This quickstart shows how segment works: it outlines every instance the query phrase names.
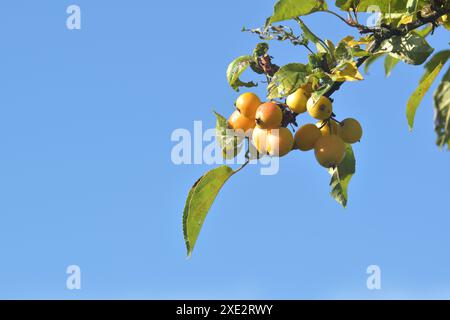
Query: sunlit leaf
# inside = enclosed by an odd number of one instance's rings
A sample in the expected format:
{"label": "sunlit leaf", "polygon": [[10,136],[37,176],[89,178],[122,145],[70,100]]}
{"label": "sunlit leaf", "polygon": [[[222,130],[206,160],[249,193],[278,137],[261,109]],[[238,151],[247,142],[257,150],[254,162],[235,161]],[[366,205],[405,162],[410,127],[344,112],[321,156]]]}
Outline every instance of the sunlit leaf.
{"label": "sunlit leaf", "polygon": [[379,51],[381,52],[390,53],[394,57],[403,61],[409,64],[419,65],[426,61],[431,54],[434,50],[428,43],[424,38],[414,33],[410,33],[403,37],[395,36],[390,39],[383,42],[382,47]]}
{"label": "sunlit leaf", "polygon": [[389,77],[393,69],[398,63],[400,60],[388,54],[385,59],[384,63],[385,73],[386,77]]}
{"label": "sunlit leaf", "polygon": [[359,0],[336,0],[335,3],[336,7],[337,7],[344,11],[348,11],[354,7],[354,6],[356,7],[359,2]]}
{"label": "sunlit leaf", "polygon": [[189,192],[184,209],[183,216],[183,232],[188,256],[191,255],[206,217],[214,201],[224,184],[235,172],[228,166],[222,166],[209,171],[204,175],[194,184]]}
{"label": "sunlit leaf", "polygon": [[218,143],[221,148],[223,158],[228,159],[233,159],[239,154],[242,149],[244,137],[244,133],[239,134],[235,133],[233,129],[229,129],[227,119],[218,113],[214,112],[216,119],[216,139]]}
{"label": "sunlit leaf", "polygon": [[302,85],[306,83],[306,77],[311,73],[310,66],[299,63],[292,63],[286,65],[282,67],[277,71],[273,77],[271,82],[268,87],[268,99],[272,99],[277,98],[284,97],[292,93],[296,90]]}
{"label": "sunlit leaf", "polygon": [[437,146],[442,147],[446,144],[449,151],[450,149],[450,68],[449,68],[443,78],[436,91],[434,95],[435,107],[435,129],[437,136]]}
{"label": "sunlit leaf", "polygon": [[322,40],[309,29],[304,22],[300,19],[297,20],[297,21],[301,29],[302,29],[304,38],[312,42],[313,43],[319,48],[321,47],[331,55],[333,56],[334,54],[324,41]]}
{"label": "sunlit leaf", "polygon": [[442,24],[445,28],[445,29],[450,30],[450,23],[449,14],[445,15],[440,18],[440,20]]}
{"label": "sunlit leaf", "polygon": [[328,4],[323,0],[280,0],[275,3],[274,12],[269,21],[269,25],[270,24],[281,21],[288,20],[298,17],[307,15],[314,12],[326,9]]}
{"label": "sunlit leaf", "polygon": [[408,102],[407,107],[406,114],[410,130],[412,130],[414,123],[415,114],[418,107],[424,96],[443,67],[442,62],[435,67],[433,71],[428,74],[420,83],[416,90],[411,96]]}
{"label": "sunlit leaf", "polygon": [[430,34],[433,30],[433,26],[430,22],[430,24],[427,24],[424,28],[420,29],[415,29],[413,32],[418,35],[424,38]]}
{"label": "sunlit leaf", "polygon": [[441,64],[445,64],[450,58],[450,49],[448,50],[443,50],[434,54],[430,60],[425,64],[424,69],[425,67],[425,72],[420,81],[422,81],[435,69],[437,65]]}
{"label": "sunlit leaf", "polygon": [[328,169],[332,177],[330,183],[331,189],[331,196],[339,203],[344,207],[348,206],[347,205],[348,199],[348,189],[349,183],[356,170],[356,162],[353,150],[350,144],[346,144],[346,153],[345,157],[343,161],[340,165],[335,168]]}
{"label": "sunlit leaf", "polygon": [[338,68],[334,69],[332,75],[332,79],[339,82],[346,81],[356,81],[363,80],[363,76],[360,73],[357,67],[355,62],[350,62],[344,64]]}
{"label": "sunlit leaf", "polygon": [[350,46],[345,42],[341,41],[338,45],[335,51],[335,57],[338,63],[339,64],[340,64],[353,61],[353,51],[351,46]]}
{"label": "sunlit leaf", "polygon": [[[403,0],[359,0],[359,3],[356,9],[360,12],[369,12],[378,11],[384,13],[403,13],[408,12],[407,1]],[[419,0],[417,4],[416,10],[420,10],[426,5],[430,3],[429,0]]]}
{"label": "sunlit leaf", "polygon": [[405,25],[414,22],[416,19],[416,15],[414,14],[404,14],[398,23],[398,26],[403,25]]}
{"label": "sunlit leaf", "polygon": [[371,65],[385,55],[383,54],[376,54],[371,56],[365,61],[364,66],[364,72],[367,74]]}
{"label": "sunlit leaf", "polygon": [[258,85],[253,82],[245,82],[241,81],[239,77],[240,77],[243,72],[248,68],[253,61],[253,56],[242,56],[236,59],[228,66],[227,73],[227,78],[228,82],[233,89],[239,92],[239,87],[254,87]]}

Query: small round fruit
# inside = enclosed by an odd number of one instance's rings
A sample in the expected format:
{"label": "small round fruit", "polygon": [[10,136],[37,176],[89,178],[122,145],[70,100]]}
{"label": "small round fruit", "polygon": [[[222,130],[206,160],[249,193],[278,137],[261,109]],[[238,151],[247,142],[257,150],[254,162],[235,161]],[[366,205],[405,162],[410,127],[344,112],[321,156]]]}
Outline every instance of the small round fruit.
{"label": "small round fruit", "polygon": [[258,127],[253,128],[252,139],[253,144],[258,152],[261,154],[267,154],[267,142],[268,130],[262,129]]}
{"label": "small round fruit", "polygon": [[322,96],[317,100],[312,97],[308,99],[307,106],[307,110],[310,115],[314,118],[320,120],[324,120],[330,118],[332,114],[332,104],[331,100],[324,96]]}
{"label": "small round fruit", "polygon": [[342,125],[341,136],[344,141],[351,144],[355,143],[361,140],[363,132],[360,123],[356,120],[352,118],[348,118],[342,121]]}
{"label": "small round fruit", "polygon": [[280,127],[283,118],[283,114],[281,108],[276,104],[272,102],[268,102],[259,106],[256,113],[256,123],[260,128],[265,129],[275,129]]}
{"label": "small round fruit", "polygon": [[299,128],[296,132],[294,139],[295,143],[295,147],[302,151],[308,151],[314,149],[314,146],[319,138],[322,136],[321,132],[316,125],[312,124],[306,124]]}
{"label": "small round fruit", "polygon": [[301,88],[299,88],[299,89],[287,97],[286,102],[290,110],[298,114],[300,114],[306,112],[306,106],[307,102],[310,97],[310,94],[305,90]]}
{"label": "small round fruit", "polygon": [[314,147],[315,151],[315,155],[318,162],[324,167],[328,168],[336,166],[340,164],[343,160],[345,156],[345,144],[343,140],[339,136],[335,135],[330,135],[328,136],[323,136],[319,138]]}
{"label": "small round fruit", "polygon": [[291,151],[293,147],[294,139],[292,134],[290,130],[284,127],[280,127],[282,128],[269,130],[267,137],[267,151],[270,156],[274,156],[281,157],[287,154]]}
{"label": "small round fruit", "polygon": [[254,128],[256,124],[255,120],[244,117],[238,110],[235,110],[232,114],[228,120],[229,127],[235,130],[241,130],[246,133],[250,132],[248,131]]}
{"label": "small round fruit", "polygon": [[334,120],[330,120],[325,126],[323,121],[316,122],[316,126],[321,129],[320,130],[322,135],[325,136],[333,134],[335,134],[339,136],[341,136],[342,130],[341,126],[335,121]]}
{"label": "small round fruit", "polygon": [[239,96],[237,100],[236,101],[236,107],[242,115],[250,119],[255,119],[256,111],[261,104],[261,102],[259,98],[256,94],[252,93],[248,92],[250,93],[245,93]]}

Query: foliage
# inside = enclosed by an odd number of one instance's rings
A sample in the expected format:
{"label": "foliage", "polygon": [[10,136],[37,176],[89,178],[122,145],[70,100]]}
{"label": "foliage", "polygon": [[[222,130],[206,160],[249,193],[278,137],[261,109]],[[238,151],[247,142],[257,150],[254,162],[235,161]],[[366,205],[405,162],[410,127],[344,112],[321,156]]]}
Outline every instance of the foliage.
{"label": "foliage", "polygon": [[[364,80],[359,69],[364,68],[366,74],[375,61],[384,58],[384,66],[386,77],[390,76],[396,66],[401,63],[409,65],[422,65],[427,61],[424,75],[407,103],[406,113],[409,126],[413,128],[415,112],[425,95],[446,65],[450,56],[450,50],[439,51],[433,55],[434,50],[427,40],[437,29],[445,31],[449,26],[450,0],[335,0],[335,6],[347,14],[345,18],[338,13],[330,10],[326,0],[277,0],[272,14],[262,28],[242,29],[257,35],[264,41],[285,41],[295,46],[303,46],[308,52],[308,61],[294,61],[283,66],[273,65],[268,43],[259,43],[252,53],[239,57],[230,63],[226,72],[229,85],[235,90],[257,86],[258,82],[240,80],[244,71],[249,70],[263,77],[264,82],[267,86],[267,99],[282,107],[283,115],[281,126],[286,127],[290,125],[295,127],[297,114],[290,110],[285,98],[301,90],[309,90],[312,102],[311,107],[320,99],[331,106],[331,100],[327,100],[347,82]],[[190,190],[186,203],[183,216],[183,227],[188,255],[191,254],[206,216],[220,190],[228,179],[248,164],[253,157],[247,142],[247,162],[236,170],[224,165],[210,171],[200,178]],[[328,169],[331,176],[331,196],[342,206],[347,206],[349,182],[355,173],[356,165],[354,150],[349,143],[342,146],[343,156],[338,164]],[[435,128],[438,146],[443,147],[447,145],[450,149],[450,69],[448,69],[434,93],[435,115]],[[325,14],[332,14],[360,35],[349,35],[337,42],[321,38],[311,30],[303,20],[305,16],[321,12]],[[216,129],[218,142],[225,158],[234,158],[244,146],[244,136],[229,134],[227,119],[216,112],[217,125]],[[361,25],[358,13],[379,11],[380,15],[376,26]],[[331,116],[323,121],[323,126],[328,126],[332,135],[332,123],[339,123],[338,128],[345,128],[335,119],[335,114],[330,111]],[[292,27],[275,24],[290,19],[298,25],[299,33],[295,32]]]}

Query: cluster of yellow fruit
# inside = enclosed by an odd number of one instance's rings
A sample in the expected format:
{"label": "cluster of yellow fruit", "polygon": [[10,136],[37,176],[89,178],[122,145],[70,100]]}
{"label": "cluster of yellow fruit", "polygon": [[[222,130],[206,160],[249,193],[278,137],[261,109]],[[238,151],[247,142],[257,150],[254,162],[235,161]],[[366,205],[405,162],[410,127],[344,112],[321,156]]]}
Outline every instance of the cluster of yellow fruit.
{"label": "cluster of yellow fruit", "polygon": [[[282,157],[295,149],[303,151],[315,150],[316,159],[323,166],[329,168],[339,165],[345,157],[345,143],[353,144],[362,138],[362,128],[357,120],[349,118],[339,122],[333,118],[332,101],[323,95],[317,99],[311,96],[310,87],[304,86],[287,97],[285,105],[274,101],[262,103],[258,96],[253,93],[244,93],[236,100],[236,110],[227,121],[231,129],[244,131],[252,141],[259,153]],[[310,116],[318,120],[318,124],[306,124],[300,127],[293,136],[289,129],[282,126],[283,118],[283,108],[288,108],[296,115],[308,112]]]}

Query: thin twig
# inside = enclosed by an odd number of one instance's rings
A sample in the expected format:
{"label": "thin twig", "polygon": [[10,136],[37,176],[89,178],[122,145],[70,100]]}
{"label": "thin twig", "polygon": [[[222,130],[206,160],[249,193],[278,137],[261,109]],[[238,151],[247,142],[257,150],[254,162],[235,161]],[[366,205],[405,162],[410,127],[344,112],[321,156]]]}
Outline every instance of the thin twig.
{"label": "thin twig", "polygon": [[329,10],[323,10],[323,12],[325,12],[331,14],[335,16],[341,20],[348,25],[352,27],[356,27],[356,25],[355,25],[337,13],[333,11]]}
{"label": "thin twig", "polygon": [[247,158],[245,163],[239,167],[239,168],[234,171],[234,174],[238,173],[240,171],[247,166],[250,162],[251,161]]}

